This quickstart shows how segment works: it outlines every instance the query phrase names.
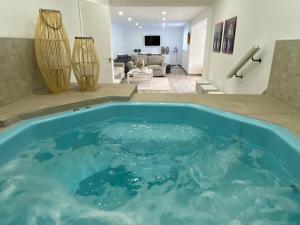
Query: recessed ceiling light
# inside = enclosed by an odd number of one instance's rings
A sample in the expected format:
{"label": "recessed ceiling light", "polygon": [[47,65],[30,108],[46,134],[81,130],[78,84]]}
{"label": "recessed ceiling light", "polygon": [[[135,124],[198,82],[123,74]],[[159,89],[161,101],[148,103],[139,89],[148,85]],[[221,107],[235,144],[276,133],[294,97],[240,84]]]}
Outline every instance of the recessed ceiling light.
{"label": "recessed ceiling light", "polygon": [[117,13],[121,16],[125,13],[122,11],[120,11]]}
{"label": "recessed ceiling light", "polygon": [[166,18],[164,17],[161,19],[164,21],[166,21]]}
{"label": "recessed ceiling light", "polygon": [[129,16],[128,21],[132,21],[132,18],[130,17]]}
{"label": "recessed ceiling light", "polygon": [[136,26],[139,26],[139,23],[135,23]]}
{"label": "recessed ceiling light", "polygon": [[165,15],[168,13],[165,11],[163,11],[162,14]]}
{"label": "recessed ceiling light", "polygon": [[142,29],[142,26],[140,24],[139,28]]}
{"label": "recessed ceiling light", "polygon": [[162,23],[162,26],[166,26],[166,23]]}

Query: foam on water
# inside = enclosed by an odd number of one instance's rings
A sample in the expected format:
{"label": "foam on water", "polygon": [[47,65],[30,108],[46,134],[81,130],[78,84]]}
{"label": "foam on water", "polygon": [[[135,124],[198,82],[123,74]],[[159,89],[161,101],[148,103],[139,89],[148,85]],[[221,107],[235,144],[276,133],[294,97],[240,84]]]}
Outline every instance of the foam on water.
{"label": "foam on water", "polygon": [[258,146],[254,146],[235,137],[217,136],[202,128],[189,124],[179,122],[167,123],[159,121],[134,121],[122,119],[115,119],[65,132],[50,139],[37,141],[26,147],[16,158],[0,168],[0,211],[1,225],[108,225],[242,225],[300,225],[300,193],[296,191],[299,184],[268,151]]}

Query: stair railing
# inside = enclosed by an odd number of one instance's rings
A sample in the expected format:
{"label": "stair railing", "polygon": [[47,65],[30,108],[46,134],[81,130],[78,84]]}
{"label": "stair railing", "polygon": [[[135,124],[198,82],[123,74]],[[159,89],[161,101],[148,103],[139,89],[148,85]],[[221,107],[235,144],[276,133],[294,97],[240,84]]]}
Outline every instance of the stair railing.
{"label": "stair railing", "polygon": [[228,75],[227,78],[231,78],[235,77],[239,78],[243,78],[243,75],[238,75],[238,72],[245,66],[247,62],[251,60],[255,62],[261,63],[262,61],[262,59],[261,58],[257,59],[254,59],[254,55],[260,50],[259,46],[253,46],[245,55],[231,71]]}

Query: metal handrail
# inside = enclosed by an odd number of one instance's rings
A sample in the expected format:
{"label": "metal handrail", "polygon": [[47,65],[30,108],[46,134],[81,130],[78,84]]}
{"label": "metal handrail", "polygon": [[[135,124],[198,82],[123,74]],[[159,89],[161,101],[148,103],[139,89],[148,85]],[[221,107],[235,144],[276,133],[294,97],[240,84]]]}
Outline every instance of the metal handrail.
{"label": "metal handrail", "polygon": [[244,66],[249,60],[253,60],[252,61],[261,63],[262,62],[262,58],[256,59],[253,58],[256,53],[260,50],[259,46],[253,46],[245,55],[239,62],[231,71],[228,75],[227,78],[233,78],[234,76],[239,78],[243,78],[243,75],[237,75],[237,74]]}

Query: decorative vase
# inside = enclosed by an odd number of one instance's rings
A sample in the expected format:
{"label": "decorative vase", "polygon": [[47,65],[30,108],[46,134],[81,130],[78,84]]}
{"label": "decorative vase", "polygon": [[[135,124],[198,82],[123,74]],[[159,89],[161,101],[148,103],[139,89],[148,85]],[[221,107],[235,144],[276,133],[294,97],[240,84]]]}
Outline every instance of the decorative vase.
{"label": "decorative vase", "polygon": [[136,64],[136,67],[141,70],[145,68],[145,64],[143,59],[139,59]]}
{"label": "decorative vase", "polygon": [[72,62],[73,70],[81,91],[89,91],[96,90],[98,82],[99,76],[99,72],[100,68],[99,61],[94,44],[93,38],[89,37],[75,37],[75,40],[73,48],[72,58]]}
{"label": "decorative vase", "polygon": [[166,53],[166,48],[165,47],[161,47],[161,55],[165,55]]}
{"label": "decorative vase", "polygon": [[65,92],[69,90],[71,71],[71,53],[68,38],[63,26],[62,21],[62,16],[60,12],[56,10],[40,9],[37,23],[36,27],[35,42],[35,51],[38,65],[50,91],[54,93],[61,93]]}
{"label": "decorative vase", "polygon": [[169,47],[166,47],[166,55],[169,55],[170,54],[170,50]]}

